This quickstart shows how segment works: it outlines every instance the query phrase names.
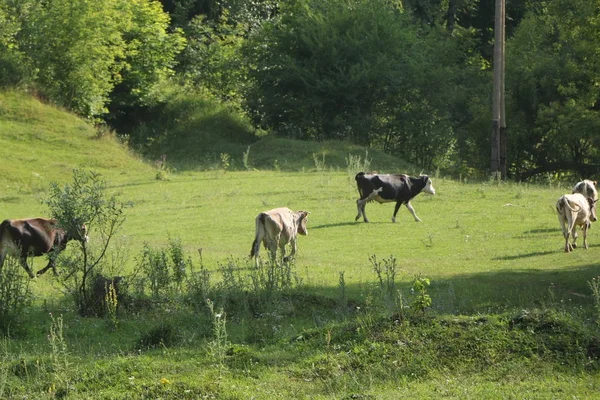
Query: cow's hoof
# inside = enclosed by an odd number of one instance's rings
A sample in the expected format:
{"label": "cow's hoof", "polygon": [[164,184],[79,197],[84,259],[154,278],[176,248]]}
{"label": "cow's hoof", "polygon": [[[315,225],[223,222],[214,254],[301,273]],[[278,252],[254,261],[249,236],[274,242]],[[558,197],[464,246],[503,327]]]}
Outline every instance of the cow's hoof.
{"label": "cow's hoof", "polygon": [[360,216],[360,215],[356,217],[355,218],[355,222],[359,220]]}
{"label": "cow's hoof", "polygon": [[573,249],[577,248],[577,244],[575,243],[574,242],[571,246],[572,250]]}

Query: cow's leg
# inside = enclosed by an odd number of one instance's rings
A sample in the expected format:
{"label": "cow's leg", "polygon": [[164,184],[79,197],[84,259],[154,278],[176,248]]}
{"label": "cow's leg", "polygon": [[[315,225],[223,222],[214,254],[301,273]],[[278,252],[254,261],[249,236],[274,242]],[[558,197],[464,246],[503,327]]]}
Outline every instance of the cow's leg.
{"label": "cow's leg", "polygon": [[357,199],[357,205],[358,213],[356,217],[355,216],[355,221],[358,221],[362,215],[364,222],[369,222],[366,216],[365,212],[366,200]]}
{"label": "cow's leg", "polygon": [[290,241],[291,248],[291,252],[289,257],[284,257],[283,261],[284,260],[286,262],[290,260],[295,258],[295,255],[297,251],[297,243],[296,238],[291,238]]}
{"label": "cow's leg", "polygon": [[590,224],[591,223],[587,222],[583,225],[582,231],[583,229],[583,234],[584,248],[587,249],[588,249],[587,236],[587,232]]}
{"label": "cow's leg", "polygon": [[48,254],[48,261],[49,259],[47,266],[37,272],[36,275],[39,276],[45,273],[48,269],[52,268],[53,272],[55,276],[59,275],[55,265],[57,257],[58,257],[59,250],[58,249],[54,249],[49,253]]}
{"label": "cow's leg", "polygon": [[402,202],[398,201],[395,206],[394,213],[393,212],[392,222],[395,223],[396,221],[396,217],[397,213],[399,210],[401,206]]}
{"label": "cow's leg", "polygon": [[409,200],[407,203],[406,201],[406,206],[413,216],[416,222],[421,222],[421,219],[417,216],[415,211],[410,202]]}
{"label": "cow's leg", "polygon": [[271,260],[272,262],[276,261],[277,251],[280,239],[280,235],[276,235],[275,238],[272,238],[268,240],[268,248]]}
{"label": "cow's leg", "polygon": [[578,238],[577,226],[573,226],[572,233],[572,249],[577,248],[577,244],[576,241]]}
{"label": "cow's leg", "polygon": [[25,255],[26,256],[21,256],[20,259],[21,264],[28,274],[30,278],[35,278],[35,276],[32,271],[27,262],[27,256]]}
{"label": "cow's leg", "polygon": [[570,213],[569,213],[567,217],[567,232],[565,236],[565,252],[571,252],[574,248],[574,246],[570,243],[569,242],[569,237],[575,233],[576,235],[575,228],[575,222],[576,214],[575,216]]}

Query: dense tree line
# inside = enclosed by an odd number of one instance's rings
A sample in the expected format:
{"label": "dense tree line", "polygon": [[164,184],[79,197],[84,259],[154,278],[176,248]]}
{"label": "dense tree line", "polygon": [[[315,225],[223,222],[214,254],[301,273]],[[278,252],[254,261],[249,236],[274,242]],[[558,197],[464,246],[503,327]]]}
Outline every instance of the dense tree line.
{"label": "dense tree line", "polygon": [[[247,116],[254,126],[276,135],[308,140],[342,139],[383,149],[429,171],[439,168],[456,174],[485,176],[489,167],[491,126],[492,53],[494,0],[245,0],[0,0],[0,86],[23,86],[86,117],[106,121],[125,133],[137,124],[146,123],[156,107],[168,102],[170,92],[187,92],[203,98],[213,98]],[[516,179],[567,174],[590,177],[600,170],[599,100],[600,62],[600,0],[550,0],[507,3],[507,33],[506,90],[509,172]]]}

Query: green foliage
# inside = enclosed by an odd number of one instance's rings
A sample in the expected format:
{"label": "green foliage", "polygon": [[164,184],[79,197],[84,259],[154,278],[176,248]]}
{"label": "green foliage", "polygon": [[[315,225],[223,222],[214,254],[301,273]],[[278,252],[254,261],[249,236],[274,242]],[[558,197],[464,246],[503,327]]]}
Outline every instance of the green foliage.
{"label": "green foliage", "polygon": [[411,290],[415,297],[411,303],[411,307],[418,312],[423,313],[431,306],[432,302],[431,298],[427,292],[427,289],[430,285],[430,281],[428,278],[418,277],[413,281],[413,284]]}
{"label": "green foliage", "polygon": [[23,273],[23,268],[17,259],[10,257],[4,260],[4,264],[0,270],[0,335],[12,337],[20,335],[24,330],[22,324],[24,314],[26,309],[31,305],[32,299],[32,295],[29,283],[30,279]]}
{"label": "green foliage", "polygon": [[140,291],[143,293],[147,289],[154,300],[163,301],[174,297],[181,293],[183,283],[187,276],[188,271],[191,267],[191,260],[186,258],[182,247],[181,240],[169,238],[168,248],[164,249],[156,249],[145,243],[141,254],[138,260],[138,265],[143,276],[144,288]]}
{"label": "green foliage", "polygon": [[[78,170],[73,170],[73,183],[62,186],[55,182],[51,184],[48,197],[42,201],[49,207],[51,217],[56,219],[69,236],[78,240],[80,252],[67,259],[64,264],[67,268],[67,273],[62,279],[65,286],[73,297],[78,311],[82,315],[94,315],[96,311],[96,300],[91,293],[92,276],[103,261],[111,241],[125,221],[124,211],[132,204],[121,202],[115,194],[109,197],[105,194],[106,184],[97,173]],[[99,237],[94,243],[98,243],[97,252],[88,245],[86,234],[91,231]]]}
{"label": "green foliage", "polygon": [[[0,17],[12,21],[0,36],[4,38],[0,43],[11,49],[1,65],[16,67],[16,62],[10,60],[23,59],[36,85],[48,98],[86,117],[96,117],[107,113],[107,104],[110,99],[122,107],[134,103],[147,103],[154,95],[156,84],[168,77],[172,70],[174,56],[184,47],[184,41],[179,31],[167,33],[169,18],[162,10],[159,2],[145,0],[125,1],[121,0],[79,1],[75,3],[63,0],[44,2],[27,0],[18,4],[10,2],[0,12]],[[18,77],[24,73],[12,72],[10,76]],[[114,92],[116,84],[120,89]]]}
{"label": "green foliage", "polygon": [[[513,172],[522,179],[544,172],[576,171],[576,178],[590,176],[597,172],[600,165],[600,142],[597,133],[600,128],[600,116],[596,104],[600,93],[596,83],[600,76],[600,69],[597,62],[599,28],[597,23],[598,11],[595,2],[580,1],[568,2],[558,0],[549,3],[546,7],[533,7],[518,27],[514,39],[507,45],[507,76],[515,77],[507,80],[507,89],[510,95],[507,105],[508,124],[514,125],[514,137],[509,150]],[[523,143],[537,144],[524,148]]]}
{"label": "green foliage", "polygon": [[421,167],[431,169],[433,165],[441,162],[452,145],[452,133],[447,107],[452,85],[446,77],[452,76],[457,65],[453,42],[435,30],[421,30],[387,1],[343,1],[331,0],[326,2],[297,1],[285,7],[280,18],[274,22],[265,24],[261,32],[251,37],[247,47],[251,59],[256,63],[250,72],[253,82],[246,95],[247,106],[258,123],[284,136],[303,139],[345,139],[357,143],[374,145]]}
{"label": "green foliage", "polygon": [[226,153],[231,155],[231,166],[242,164],[242,155],[247,146],[256,140],[254,129],[245,117],[233,108],[218,102],[211,95],[191,92],[174,88],[174,92],[170,94],[167,101],[150,108],[144,123],[131,132],[131,144],[138,148],[143,154],[153,158],[165,156],[177,170],[201,168],[222,169],[220,154]]}

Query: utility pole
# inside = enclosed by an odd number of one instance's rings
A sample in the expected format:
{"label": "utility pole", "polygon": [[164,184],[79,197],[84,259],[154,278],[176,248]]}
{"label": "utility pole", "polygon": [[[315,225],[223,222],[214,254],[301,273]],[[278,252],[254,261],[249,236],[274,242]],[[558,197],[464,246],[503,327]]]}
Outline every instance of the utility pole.
{"label": "utility pole", "polygon": [[505,0],[496,0],[495,5],[494,50],[493,69],[494,73],[493,86],[493,105],[491,148],[491,175],[496,179],[506,179],[507,175],[507,141],[505,117],[504,80],[504,75],[505,27]]}

